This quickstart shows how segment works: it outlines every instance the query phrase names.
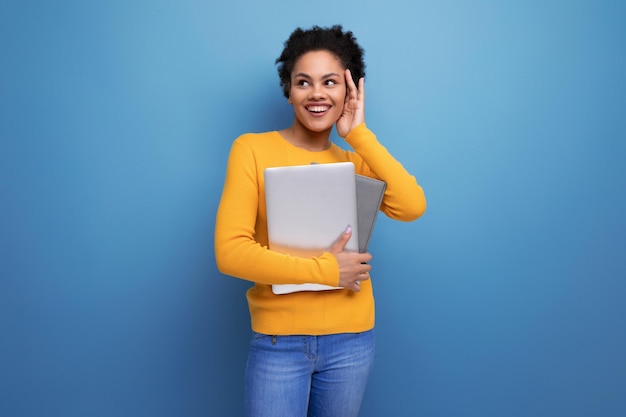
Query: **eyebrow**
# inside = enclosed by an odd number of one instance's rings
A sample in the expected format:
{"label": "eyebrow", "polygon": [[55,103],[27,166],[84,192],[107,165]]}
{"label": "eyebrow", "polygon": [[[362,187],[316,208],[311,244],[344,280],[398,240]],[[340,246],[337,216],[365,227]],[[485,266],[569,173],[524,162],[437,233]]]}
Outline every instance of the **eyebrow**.
{"label": "eyebrow", "polygon": [[[325,79],[333,77],[340,77],[340,75],[336,73],[328,73],[321,77],[323,79]],[[294,75],[294,79],[296,77],[301,77],[309,79],[313,78],[309,75],[301,72]]]}

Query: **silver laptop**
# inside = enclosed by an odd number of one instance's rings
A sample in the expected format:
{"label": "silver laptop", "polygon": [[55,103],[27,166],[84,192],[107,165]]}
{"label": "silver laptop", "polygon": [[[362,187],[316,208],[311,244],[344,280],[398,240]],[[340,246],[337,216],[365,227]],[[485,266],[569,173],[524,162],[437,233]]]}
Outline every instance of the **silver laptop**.
{"label": "silver laptop", "polygon": [[[353,232],[351,239],[346,246],[346,250],[358,252],[359,248],[355,169],[351,162],[319,164],[265,168],[265,187],[269,246],[271,250],[300,257],[311,258],[330,250],[332,246],[348,226],[352,226]],[[283,294],[300,291],[316,291],[337,289],[337,287],[314,284],[285,284],[271,286],[274,294]]]}

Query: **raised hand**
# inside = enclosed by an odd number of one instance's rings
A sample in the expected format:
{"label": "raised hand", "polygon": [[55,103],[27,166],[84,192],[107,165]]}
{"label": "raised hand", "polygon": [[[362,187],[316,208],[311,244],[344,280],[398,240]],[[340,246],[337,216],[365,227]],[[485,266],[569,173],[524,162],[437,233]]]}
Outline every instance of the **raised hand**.
{"label": "raised hand", "polygon": [[345,138],[350,131],[365,121],[365,103],[364,78],[360,78],[358,88],[353,81],[350,70],[346,68],[344,75],[346,82],[346,97],[342,114],[336,123],[337,132],[341,138]]}
{"label": "raised hand", "polygon": [[338,261],[340,275],[339,286],[356,292],[360,291],[360,281],[369,279],[369,272],[371,269],[371,265],[367,264],[373,257],[368,253],[345,252],[345,247],[352,235],[352,228],[348,227],[333,246],[330,251]]}

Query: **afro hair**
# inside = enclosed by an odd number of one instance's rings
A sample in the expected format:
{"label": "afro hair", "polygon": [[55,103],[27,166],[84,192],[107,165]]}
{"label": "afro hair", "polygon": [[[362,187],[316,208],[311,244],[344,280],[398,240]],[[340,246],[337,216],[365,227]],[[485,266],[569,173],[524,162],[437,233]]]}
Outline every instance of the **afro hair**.
{"label": "afro hair", "polygon": [[278,64],[278,72],[284,96],[288,98],[291,85],[291,74],[298,59],[303,55],[312,51],[326,50],[337,56],[343,66],[351,71],[354,82],[358,85],[358,80],[365,76],[364,50],[358,45],[355,37],[351,31],[344,31],[341,25],[335,25],[329,28],[314,26],[310,29],[306,30],[299,28],[293,31],[285,43],[283,51],[275,63]]}

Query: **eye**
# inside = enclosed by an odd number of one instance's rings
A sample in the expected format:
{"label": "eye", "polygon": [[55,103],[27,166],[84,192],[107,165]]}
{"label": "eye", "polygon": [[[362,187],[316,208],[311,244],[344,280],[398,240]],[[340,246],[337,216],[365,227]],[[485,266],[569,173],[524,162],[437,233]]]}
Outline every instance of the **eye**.
{"label": "eye", "polygon": [[335,80],[331,79],[327,79],[325,82],[325,85],[329,86],[334,85],[338,84],[337,83]]}
{"label": "eye", "polygon": [[308,81],[303,79],[301,79],[296,81],[296,85],[305,87],[309,85]]}

